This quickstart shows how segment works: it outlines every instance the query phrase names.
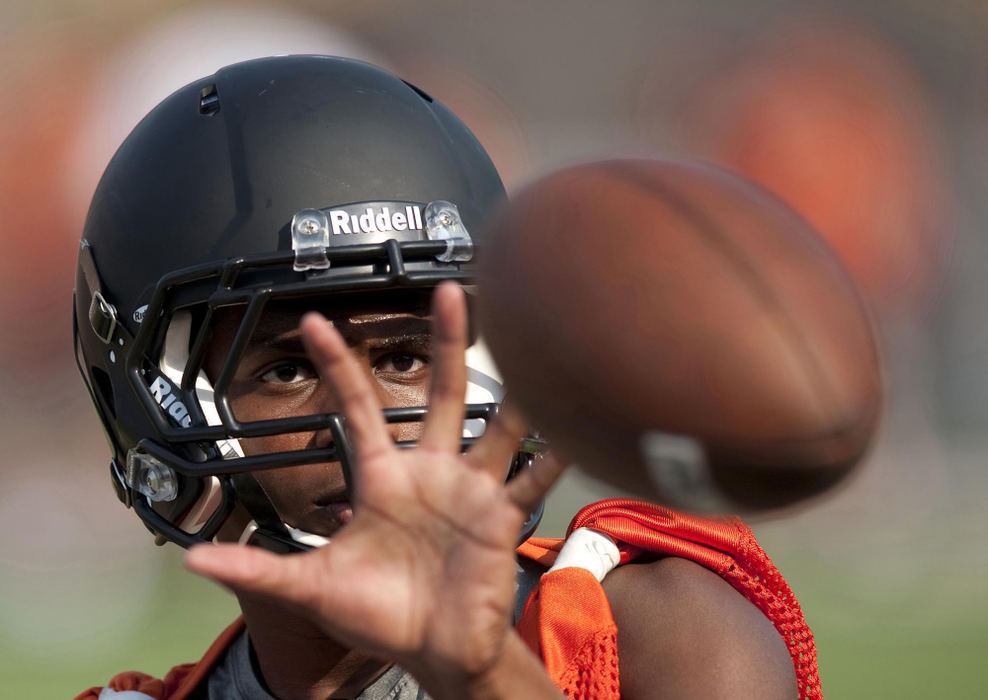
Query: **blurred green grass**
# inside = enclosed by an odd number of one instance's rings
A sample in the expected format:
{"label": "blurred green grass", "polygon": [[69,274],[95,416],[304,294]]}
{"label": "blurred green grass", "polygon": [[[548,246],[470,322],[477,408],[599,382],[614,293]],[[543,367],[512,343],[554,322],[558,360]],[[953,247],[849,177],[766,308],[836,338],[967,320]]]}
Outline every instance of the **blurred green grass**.
{"label": "blurred green grass", "polygon": [[985,685],[981,664],[988,655],[988,599],[959,596],[948,602],[938,601],[935,606],[928,606],[922,588],[904,598],[897,596],[892,603],[881,596],[883,587],[901,589],[901,581],[875,579],[867,593],[850,599],[841,588],[844,577],[840,570],[826,569],[822,562],[798,556],[773,557],[798,597],[806,619],[814,633],[824,693],[827,698],[878,699],[985,698]]}
{"label": "blurred green grass", "polygon": [[[3,680],[0,698],[72,698],[91,686],[103,686],[114,674],[127,670],[138,670],[160,677],[175,665],[197,659],[215,638],[239,613],[235,599],[216,585],[185,572],[181,565],[181,554],[176,547],[168,547],[157,553],[168,560],[148,597],[149,603],[134,619],[121,620],[109,614],[107,626],[91,625],[90,629],[79,630],[77,620],[65,619],[66,636],[79,640],[69,645],[58,639],[52,639],[49,654],[39,645],[27,646],[0,628],[0,676]],[[105,586],[127,586],[127,580],[109,579]],[[58,635],[58,627],[48,624],[52,633]],[[91,611],[86,611],[85,619],[91,619]]]}

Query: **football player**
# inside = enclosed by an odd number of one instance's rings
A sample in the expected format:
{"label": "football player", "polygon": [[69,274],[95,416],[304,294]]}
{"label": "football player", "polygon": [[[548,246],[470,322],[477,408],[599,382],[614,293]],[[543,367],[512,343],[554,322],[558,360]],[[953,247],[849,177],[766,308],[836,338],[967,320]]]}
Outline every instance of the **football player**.
{"label": "football player", "polygon": [[468,321],[473,264],[486,245],[484,226],[505,191],[482,145],[452,113],[423,90],[369,64],[332,57],[289,56],[238,63],[180,89],[152,110],[120,146],[95,192],[81,241],[75,296],[77,360],[111,446],[110,477],[120,501],[134,510],[157,540],[192,548],[186,565],[232,589],[244,612],[198,663],[176,667],[163,681],[129,671],[79,697],[280,698],[560,697],[561,692],[588,697],[791,698],[798,693],[793,661],[809,649],[789,650],[767,608],[710,569],[664,550],[607,572],[631,551],[592,529],[565,546],[553,571],[579,570],[584,579],[533,595],[519,627],[522,605],[559,547],[518,550],[537,525],[543,497],[560,470],[503,400],[502,387]]}

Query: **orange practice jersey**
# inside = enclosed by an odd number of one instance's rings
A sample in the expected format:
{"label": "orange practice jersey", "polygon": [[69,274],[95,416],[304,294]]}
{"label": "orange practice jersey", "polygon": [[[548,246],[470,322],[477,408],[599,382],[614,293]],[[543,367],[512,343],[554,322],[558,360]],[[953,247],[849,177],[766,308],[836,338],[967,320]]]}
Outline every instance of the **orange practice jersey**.
{"label": "orange practice jersey", "polygon": [[[610,499],[588,505],[575,516],[566,534],[583,527],[608,534],[618,543],[622,564],[645,555],[675,556],[691,560],[720,575],[769,618],[786,643],[795,668],[800,698],[822,699],[815,643],[793,592],[744,523],[737,517],[706,518],[689,515],[650,503],[626,499]],[[545,573],[529,598],[517,628],[531,648],[541,656],[553,681],[571,698],[600,700],[620,697],[615,623],[600,583],[587,569],[571,567]],[[565,540],[557,539],[531,538],[519,547],[519,553],[546,565],[552,565]]]}

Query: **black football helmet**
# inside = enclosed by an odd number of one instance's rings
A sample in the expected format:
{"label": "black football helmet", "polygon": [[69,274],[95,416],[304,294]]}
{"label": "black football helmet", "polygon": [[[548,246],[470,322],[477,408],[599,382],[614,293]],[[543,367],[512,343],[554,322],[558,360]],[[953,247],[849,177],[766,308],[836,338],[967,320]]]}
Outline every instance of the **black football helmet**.
{"label": "black football helmet", "polygon": [[[92,200],[80,245],[74,305],[76,359],[112,447],[111,477],[118,496],[160,538],[185,546],[213,540],[239,502],[252,520],[240,540],[278,551],[306,549],[322,539],[286,525],[252,475],[252,471],[283,466],[341,461],[346,475],[352,463],[343,416],[328,414],[254,421],[238,421],[227,393],[231,376],[266,305],[273,300],[296,302],[333,295],[424,294],[444,279],[470,284],[486,221],[505,193],[486,151],[458,118],[425,92],[374,66],[338,57],[286,56],[241,62],[190,84],[165,99],[136,126],[108,164]],[[502,397],[495,371],[476,344],[467,352],[471,385],[467,400],[464,446],[496,410]],[[328,429],[334,437],[331,447],[245,456],[238,439]],[[220,374],[211,383],[202,369],[205,350],[220,311],[239,306],[244,315]],[[426,407],[385,410],[387,422],[421,421]],[[511,469],[524,468],[540,449],[538,440],[524,441]],[[534,531],[542,508],[531,517],[522,536]]]}

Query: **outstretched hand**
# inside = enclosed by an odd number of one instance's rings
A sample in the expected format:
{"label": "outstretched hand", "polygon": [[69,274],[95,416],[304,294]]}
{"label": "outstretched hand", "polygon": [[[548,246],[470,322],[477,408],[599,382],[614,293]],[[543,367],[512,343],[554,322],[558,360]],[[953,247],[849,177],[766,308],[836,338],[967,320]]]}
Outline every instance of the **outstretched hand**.
{"label": "outstretched hand", "polygon": [[355,453],[352,488],[354,517],[326,546],[300,555],[280,556],[256,548],[233,545],[201,546],[190,550],[185,563],[190,570],[213,579],[240,594],[267,597],[298,610],[330,636],[349,647],[401,663],[435,695],[457,695],[490,681],[486,677],[504,664],[505,653],[517,659],[526,654],[510,625],[514,594],[516,540],[523,522],[562,471],[552,459],[539,460],[505,485],[504,475],[526,426],[511,410],[502,410],[467,453],[460,452],[466,373],[463,357],[467,342],[466,306],[462,289],[448,282],[437,289],[433,299],[433,343],[430,410],[417,448],[401,450],[394,445],[373,389],[335,328],[318,314],[308,314],[301,323],[307,351],[322,379],[330,384],[345,416]]}

